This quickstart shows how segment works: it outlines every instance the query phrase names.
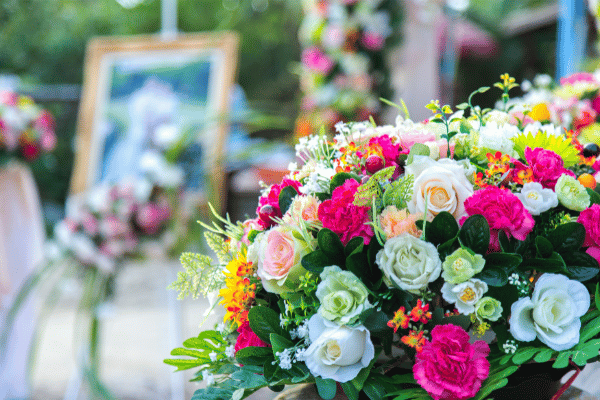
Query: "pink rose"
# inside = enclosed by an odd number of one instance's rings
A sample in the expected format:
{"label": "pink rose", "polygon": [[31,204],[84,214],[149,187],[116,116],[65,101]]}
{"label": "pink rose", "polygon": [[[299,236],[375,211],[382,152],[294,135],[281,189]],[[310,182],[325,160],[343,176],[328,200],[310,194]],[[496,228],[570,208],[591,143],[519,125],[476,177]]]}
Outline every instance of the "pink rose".
{"label": "pink rose", "polygon": [[310,243],[306,242],[296,227],[278,226],[259,234],[248,250],[248,260],[253,262],[257,267],[257,274],[261,278],[264,289],[268,292],[278,294],[296,291],[299,276],[306,272],[301,264],[302,257],[314,249],[314,243],[317,239],[312,239]]}
{"label": "pink rose", "polygon": [[336,188],[332,194],[332,198],[321,203],[318,210],[318,216],[323,224],[323,227],[331,230],[339,236],[344,246],[353,238],[359,236],[364,238],[365,245],[369,243],[371,238],[374,234],[372,227],[364,223],[368,221],[370,206],[361,207],[354,205],[354,196],[359,185],[354,179],[348,179],[343,185]]}
{"label": "pink rose", "polygon": [[245,321],[237,330],[239,334],[236,341],[234,349],[236,353],[240,350],[247,347],[272,347],[260,339],[252,330],[249,325],[249,321]]}
{"label": "pink rose", "polygon": [[416,359],[413,368],[414,379],[436,400],[461,400],[474,397],[481,387],[483,381],[488,377],[490,366],[489,362],[486,358],[490,351],[488,344],[481,340],[469,344],[469,335],[461,328],[452,324],[435,326],[432,331],[432,342],[426,341],[422,351],[416,354]]}
{"label": "pink rose", "polygon": [[[275,224],[270,217],[283,217],[279,205],[279,196],[283,187],[292,186],[298,191],[299,187],[301,187],[301,183],[292,179],[284,178],[281,184],[272,185],[267,195],[259,198],[259,204],[256,210],[258,217],[258,222],[263,229],[266,229]],[[271,206],[267,212],[263,206]]]}
{"label": "pink rose", "polygon": [[509,238],[514,237],[519,240],[523,241],[532,230],[535,223],[533,218],[529,212],[525,209],[521,201],[509,189],[502,189],[495,186],[489,186],[485,188],[477,191],[465,200],[465,209],[468,215],[472,215],[479,214],[485,217],[490,227],[490,251],[500,251],[498,235],[499,231],[503,230]]}
{"label": "pink rose", "polygon": [[311,47],[304,50],[302,54],[302,63],[310,69],[314,70],[326,75],[330,72],[334,65],[334,63],[329,57],[316,47]]}
{"label": "pink rose", "polygon": [[565,173],[572,174],[572,172],[564,168],[564,163],[561,157],[553,151],[540,148],[531,149],[530,147],[526,147],[524,155],[528,165],[532,168],[534,181],[541,183],[544,188],[554,189],[557,181],[560,176]]}
{"label": "pink rose", "polygon": [[585,227],[586,235],[584,246],[588,247],[587,253],[594,258],[600,263],[600,205],[596,204],[581,212],[577,220],[580,223]]}

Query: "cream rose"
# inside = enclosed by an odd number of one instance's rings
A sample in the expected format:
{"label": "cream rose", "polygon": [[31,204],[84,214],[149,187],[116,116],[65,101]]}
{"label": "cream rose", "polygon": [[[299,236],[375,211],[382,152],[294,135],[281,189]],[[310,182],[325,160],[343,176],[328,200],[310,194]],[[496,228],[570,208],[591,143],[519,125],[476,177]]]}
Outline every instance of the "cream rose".
{"label": "cream rose", "polygon": [[530,182],[523,185],[521,192],[515,194],[521,201],[526,210],[530,212],[531,215],[540,215],[541,213],[558,206],[558,198],[555,192],[551,189],[544,188],[539,182]]}
{"label": "cream rose", "polygon": [[458,221],[465,214],[464,203],[467,198],[473,194],[473,186],[466,177],[467,170],[454,160],[446,159],[435,161],[428,157],[422,156],[417,156],[412,163],[405,168],[406,173],[415,176],[413,196],[407,205],[411,214],[415,214],[428,212],[426,219],[430,220],[442,211],[450,212]]}
{"label": "cream rose", "polygon": [[353,328],[338,325],[325,319],[320,314],[314,314],[308,322],[309,336],[311,344],[303,354],[302,359],[311,373],[315,376],[319,376],[325,379],[331,379],[341,383],[347,382],[355,378],[362,369],[369,365],[375,355],[374,346],[370,338],[370,331],[362,325]]}
{"label": "cream rose", "polygon": [[376,257],[376,263],[382,271],[384,275],[384,282],[390,287],[396,287],[414,293],[418,293],[428,285],[439,277],[442,269],[442,263],[439,257],[436,247],[432,244],[405,233],[389,240],[385,243],[384,248],[379,251]]}
{"label": "cream rose", "polygon": [[261,278],[264,289],[269,292],[278,293],[292,292],[296,290],[295,285],[299,276],[307,271],[301,265],[301,261],[302,257],[311,251],[312,245],[303,240],[298,232],[294,235],[295,229],[287,227],[279,226],[261,233],[256,237],[254,243],[248,248],[248,259],[257,264],[257,274]]}
{"label": "cream rose", "polygon": [[447,302],[455,304],[456,309],[462,314],[467,315],[474,313],[477,302],[481,299],[488,289],[488,285],[484,282],[475,278],[473,278],[465,282],[458,284],[444,283],[441,290],[442,296]]}
{"label": "cream rose", "polygon": [[527,297],[520,299],[511,305],[510,330],[513,337],[520,341],[530,342],[537,338],[542,342],[557,351],[567,350],[579,342],[581,324],[580,317],[586,313],[590,306],[590,296],[585,286],[578,281],[570,280],[565,276],[559,274],[545,273],[537,281],[531,298]]}

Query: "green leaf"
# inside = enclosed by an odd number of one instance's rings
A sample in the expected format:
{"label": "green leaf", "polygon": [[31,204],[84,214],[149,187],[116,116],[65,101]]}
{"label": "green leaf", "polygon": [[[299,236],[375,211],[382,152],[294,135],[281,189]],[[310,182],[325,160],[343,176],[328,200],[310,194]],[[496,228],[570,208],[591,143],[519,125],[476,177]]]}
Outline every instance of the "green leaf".
{"label": "green leaf", "polygon": [[[239,388],[252,389],[263,387],[269,385],[263,374],[258,374],[251,371],[244,369],[234,372],[230,377],[236,381],[235,386]],[[241,351],[246,349],[242,349]]]}
{"label": "green leaf", "polygon": [[585,324],[580,331],[580,338],[579,343],[577,347],[579,347],[590,339],[597,335],[600,331],[600,317],[599,317]]}
{"label": "green leaf", "polygon": [[593,190],[589,188],[586,188],[586,190],[590,197],[591,202],[590,206],[594,204],[600,204],[600,194]]}
{"label": "green leaf", "polygon": [[596,285],[595,296],[595,305],[597,310],[600,310],[600,282]]}
{"label": "green leaf", "polygon": [[334,398],[336,394],[337,390],[337,385],[335,381],[331,379],[323,379],[319,376],[315,377],[315,381],[317,388],[318,393],[321,398],[325,400],[330,400]]}
{"label": "green leaf", "polygon": [[506,253],[510,253],[512,249],[510,245],[510,240],[506,234],[502,229],[498,233],[499,242],[501,247],[501,250]]}
{"label": "green leaf", "polygon": [[552,244],[556,252],[561,253],[571,253],[580,249],[583,245],[586,233],[583,225],[576,222],[571,222],[560,225],[556,228],[548,235],[548,239]]}
{"label": "green leaf", "polygon": [[539,272],[566,272],[566,264],[558,252],[554,252],[550,258],[535,258],[527,259],[523,261],[519,268],[523,271],[535,270]]}
{"label": "green leaf", "polygon": [[470,216],[464,223],[460,231],[460,239],[463,245],[480,254],[486,254],[490,241],[490,232],[489,225],[484,216],[478,214]]}
{"label": "green leaf", "polygon": [[530,360],[536,353],[540,351],[540,348],[528,347],[524,347],[526,348],[522,348],[518,349],[514,356],[512,358],[513,363],[518,364],[522,364]]}
{"label": "green leaf", "polygon": [[576,252],[565,256],[568,263],[567,269],[572,278],[581,282],[587,281],[595,277],[600,272],[600,268],[596,259],[590,256],[589,254],[581,252]]}
{"label": "green leaf", "polygon": [[177,367],[177,371],[181,371],[197,367],[206,363],[207,362],[202,360],[196,359],[164,359],[163,361],[165,364]]}
{"label": "green leaf", "polygon": [[282,216],[286,213],[290,206],[293,200],[298,194],[297,190],[292,186],[287,186],[283,188],[282,187],[279,197],[278,201]]}
{"label": "green leaf", "polygon": [[457,104],[456,109],[463,110],[467,109],[469,107],[468,103],[462,103],[458,105]]}
{"label": "green leaf", "polygon": [[430,155],[430,151],[429,147],[423,144],[419,143],[415,143],[411,148],[410,152],[406,161],[406,165],[410,165],[414,160],[414,156],[428,156]]}
{"label": "green leaf", "polygon": [[302,267],[311,272],[317,275],[321,274],[326,266],[334,265],[330,261],[329,257],[321,250],[319,249],[303,256],[301,261]]}
{"label": "green leaf", "polygon": [[294,343],[290,340],[287,339],[282,336],[275,333],[271,333],[270,336],[270,342],[272,346],[273,354],[278,353],[276,352],[281,352],[286,349],[294,346]]}
{"label": "green leaf", "polygon": [[541,236],[537,236],[535,239],[535,245],[537,250],[538,256],[542,258],[546,258],[551,256],[553,252],[553,247],[551,242],[547,239]]}
{"label": "green leaf", "polygon": [[473,399],[476,400],[481,400],[486,399],[488,395],[489,395],[494,391],[502,388],[508,384],[508,380],[509,379],[505,378],[504,379],[497,381],[489,385],[484,385]]}
{"label": "green leaf", "polygon": [[209,361],[210,359],[207,352],[201,352],[197,350],[194,350],[182,348],[176,348],[172,350],[170,354],[173,356],[187,356],[205,360],[205,362]]}
{"label": "green leaf", "polygon": [[456,237],[459,231],[459,227],[454,217],[450,213],[443,211],[436,216],[431,223],[427,225],[426,234],[427,240],[437,246],[438,245],[446,242]]}
{"label": "green leaf", "polygon": [[350,400],[358,400],[359,391],[356,388],[352,383],[353,382],[345,382],[340,384],[344,392],[348,398]]}
{"label": "green leaf", "polygon": [[386,397],[386,392],[383,386],[373,381],[369,381],[365,383],[363,389],[364,393],[368,396],[370,400],[380,400]]}
{"label": "green leaf", "polygon": [[523,258],[519,254],[505,253],[491,253],[485,256],[486,261],[485,268],[492,267],[496,267],[504,270],[507,274],[513,272],[522,262]]}
{"label": "green leaf", "polygon": [[270,343],[270,334],[275,333],[289,339],[290,337],[288,332],[283,330],[280,325],[280,320],[279,313],[269,307],[261,306],[256,306],[251,308],[248,314],[249,325],[253,332],[262,340],[266,343]]}
{"label": "green leaf", "polygon": [[[318,231],[317,239],[319,247],[319,250],[323,251],[330,259],[343,259],[344,253],[344,247],[338,235],[329,229],[324,228]],[[339,265],[338,263],[335,264]]]}
{"label": "green leaf", "polygon": [[505,286],[508,282],[508,276],[506,272],[500,268],[486,265],[482,271],[482,272],[476,275],[475,278],[482,280],[490,286],[498,287]]}
{"label": "green leaf", "polygon": [[375,311],[370,314],[362,324],[374,335],[378,335],[376,334],[391,332],[392,330],[387,325],[387,323],[390,319],[386,314],[381,311]]}
{"label": "green leaf", "polygon": [[330,190],[332,193],[334,189],[338,187],[343,185],[348,179],[353,179],[357,181],[358,183],[362,183],[360,179],[357,175],[349,173],[343,172],[339,172],[332,177],[330,184]]}
{"label": "green leaf", "polygon": [[552,366],[554,368],[561,369],[567,367],[569,364],[569,358],[571,353],[569,352],[561,352],[556,358],[556,359]]}
{"label": "green leaf", "polygon": [[364,238],[363,238],[359,236],[351,239],[345,247],[344,250],[344,254],[347,258],[348,257],[353,254],[357,253],[362,252],[362,251],[364,247]]}
{"label": "green leaf", "polygon": [[237,351],[235,356],[237,361],[242,364],[246,365],[250,365],[263,366],[266,362],[270,362],[274,360],[273,354],[271,348],[265,347],[260,347],[251,346],[244,348]]}
{"label": "green leaf", "polygon": [[535,362],[539,363],[543,363],[549,361],[553,356],[555,352],[554,350],[550,349],[543,349],[537,354],[533,358]]}

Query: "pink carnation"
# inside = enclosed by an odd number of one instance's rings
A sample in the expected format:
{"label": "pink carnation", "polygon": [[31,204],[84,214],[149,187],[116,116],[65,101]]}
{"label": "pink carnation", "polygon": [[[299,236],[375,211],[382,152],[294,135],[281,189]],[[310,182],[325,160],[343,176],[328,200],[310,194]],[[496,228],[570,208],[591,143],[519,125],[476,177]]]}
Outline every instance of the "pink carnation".
{"label": "pink carnation", "polygon": [[[259,198],[259,204],[256,210],[256,212],[259,217],[257,221],[264,230],[274,224],[270,217],[283,217],[279,205],[279,196],[283,187],[292,186],[297,192],[302,183],[291,179],[284,178],[281,184],[272,185],[267,195]],[[272,212],[268,216],[261,212],[261,208],[267,204],[273,208]]]}
{"label": "pink carnation", "polygon": [[234,349],[236,353],[240,350],[247,347],[272,347],[260,339],[252,330],[249,325],[249,321],[245,321],[237,330],[239,334],[236,341]]}
{"label": "pink carnation", "polygon": [[334,189],[331,199],[325,201],[319,206],[318,213],[319,220],[323,223],[323,227],[331,230],[339,236],[344,245],[348,243],[352,238],[359,236],[364,238],[365,245],[369,243],[371,238],[374,234],[372,227],[365,224],[368,218],[370,207],[362,207],[354,205],[354,196],[359,185],[354,179],[347,179],[344,184]]}
{"label": "pink carnation", "polygon": [[587,252],[589,255],[593,257],[600,263],[600,205],[595,204],[580,213],[577,222],[581,223],[585,227],[586,235],[584,246],[588,247]]}
{"label": "pink carnation", "polygon": [[416,354],[416,359],[413,368],[413,373],[416,380],[435,400],[443,399],[448,400],[460,400],[474,397],[481,387],[483,381],[488,377],[490,365],[486,358],[490,351],[488,344],[481,340],[469,344],[469,335],[461,328],[452,324],[435,326],[432,332],[432,342],[426,341],[422,351]]}
{"label": "pink carnation", "polygon": [[540,148],[530,149],[532,148],[527,147],[524,153],[526,161],[533,171],[533,177],[535,182],[541,183],[544,188],[554,189],[556,182],[562,174],[573,174],[572,172],[564,168],[564,163],[561,157],[553,151]]}
{"label": "pink carnation", "polygon": [[489,186],[485,188],[477,191],[465,200],[465,209],[468,215],[472,215],[479,214],[485,217],[490,227],[490,250],[495,251],[500,250],[498,235],[499,231],[503,230],[509,238],[514,237],[519,240],[523,241],[532,230],[535,223],[533,218],[529,212],[525,209],[521,201],[509,189],[502,189],[495,186]]}

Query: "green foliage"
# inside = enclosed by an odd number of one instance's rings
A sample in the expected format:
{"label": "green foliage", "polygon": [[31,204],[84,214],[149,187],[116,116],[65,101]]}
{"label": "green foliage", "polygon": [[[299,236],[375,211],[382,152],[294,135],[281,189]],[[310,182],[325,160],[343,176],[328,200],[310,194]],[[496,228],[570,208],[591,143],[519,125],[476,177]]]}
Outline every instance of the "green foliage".
{"label": "green foliage", "polygon": [[484,216],[476,214],[469,217],[464,223],[460,231],[460,239],[462,244],[477,253],[482,254],[486,254],[490,241],[490,229],[487,221]]}
{"label": "green foliage", "polygon": [[171,356],[186,356],[193,359],[165,359],[164,362],[169,365],[176,366],[178,371],[184,370],[212,363],[211,362],[209,354],[213,352],[218,354],[223,353],[228,345],[228,342],[224,340],[221,334],[216,331],[203,331],[196,337],[184,341],[183,347],[175,349],[171,351]]}
{"label": "green foliage", "polygon": [[298,194],[295,188],[291,186],[286,186],[280,191],[278,202],[282,215],[286,213],[291,205],[293,200]]}
{"label": "green foliage", "polygon": [[355,194],[355,198],[353,204],[359,206],[369,206],[374,198],[379,198],[382,194],[382,185],[391,179],[396,168],[397,167],[391,167],[383,168],[371,176],[367,182],[359,186]]}
{"label": "green foliage", "polygon": [[412,196],[414,183],[414,175],[405,175],[405,176],[395,181],[390,183],[390,185],[386,187],[383,197],[383,206],[385,207],[394,205],[399,209],[406,208],[408,202]]}
{"label": "green foliage", "polygon": [[281,328],[279,313],[271,308],[263,306],[256,306],[251,309],[248,314],[249,323],[252,330],[260,339],[267,343],[270,343],[270,338],[272,333],[277,334],[289,340],[290,337],[288,332]]}
{"label": "green foliage", "polygon": [[229,245],[222,236],[210,231],[205,231],[204,235],[207,245],[213,250],[221,264],[224,265],[230,262],[233,258],[233,257],[230,251],[231,250]]}
{"label": "green foliage", "polygon": [[318,393],[321,398],[325,400],[330,400],[334,398],[336,394],[337,390],[337,385],[335,381],[331,379],[323,379],[319,377],[315,377],[315,381],[317,388]]}
{"label": "green foliage", "polygon": [[353,179],[360,183],[360,179],[357,175],[345,172],[339,172],[334,175],[331,180],[330,185],[330,192],[333,192],[334,189],[342,185],[349,179]]}
{"label": "green foliage", "polygon": [[183,253],[180,258],[184,271],[178,272],[176,281],[167,288],[179,291],[178,300],[190,296],[194,299],[198,298],[201,294],[205,296],[221,287],[224,281],[224,276],[222,272],[222,268],[219,264],[213,263],[213,261],[209,256],[193,253]]}

